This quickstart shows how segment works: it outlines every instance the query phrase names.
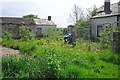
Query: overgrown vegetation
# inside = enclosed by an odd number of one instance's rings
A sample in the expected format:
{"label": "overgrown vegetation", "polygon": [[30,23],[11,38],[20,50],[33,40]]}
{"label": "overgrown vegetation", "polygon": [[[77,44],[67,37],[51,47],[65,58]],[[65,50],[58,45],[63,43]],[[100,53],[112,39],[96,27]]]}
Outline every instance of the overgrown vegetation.
{"label": "overgrown vegetation", "polygon": [[0,43],[2,43],[2,38],[0,38]]}
{"label": "overgrown vegetation", "polygon": [[26,26],[21,26],[19,27],[20,33],[20,38],[24,41],[26,41],[34,39],[34,35],[28,30]]}
{"label": "overgrown vegetation", "polygon": [[[6,40],[9,37],[5,37],[6,43],[5,41],[3,41],[3,45],[16,49],[20,50],[22,52],[21,56],[6,56],[2,57],[2,66],[3,64],[2,70],[3,74],[2,72],[4,78],[118,78],[119,62],[119,55],[115,54],[111,54],[113,53],[108,49],[101,50],[99,44],[99,43],[90,42],[91,50],[88,50],[88,42],[84,40],[81,40],[77,41],[77,46],[73,48],[72,49],[71,45],[65,44],[60,40],[52,40],[54,39],[45,38],[30,40],[26,40],[22,41],[21,39],[19,40],[13,40],[15,39],[10,40]],[[49,39],[49,43],[47,40]]]}
{"label": "overgrown vegetation", "polygon": [[38,18],[38,15],[30,14],[26,15],[24,15],[23,18],[26,18],[32,20],[33,22],[35,21],[33,20]]}
{"label": "overgrown vegetation", "polygon": [[[76,32],[77,32],[79,38],[87,39],[87,41],[90,37],[90,33],[91,23],[91,18],[97,14],[97,8],[94,6],[93,8],[89,8],[87,11],[87,16],[83,15],[82,13],[77,15],[81,16],[85,16],[83,17],[79,17],[79,18],[75,24],[74,24],[76,28]],[[81,9],[80,8],[80,10],[81,10]],[[77,13],[77,12],[76,11],[76,13]]]}
{"label": "overgrown vegetation", "polygon": [[[66,44],[64,44],[62,35],[63,29],[49,28],[47,32],[47,36],[42,38],[37,38],[32,34],[30,32],[26,27],[27,26],[20,26],[19,31],[20,29],[20,39],[12,39],[12,35],[8,32],[5,32],[5,33],[2,40],[0,37],[0,42],[2,42],[2,45],[7,47],[10,48],[19,50],[21,52],[20,56],[9,55],[5,56],[2,57],[2,77],[5,78],[76,78],[74,79],[81,78],[118,78],[119,76],[118,72],[120,72],[119,68],[120,62],[120,58],[119,60],[120,55],[116,54],[113,54],[110,49],[112,38],[112,29],[111,25],[107,24],[105,30],[101,31],[101,35],[100,42],[96,43],[90,41],[90,30],[91,21],[90,19],[91,17],[96,15],[96,8],[93,8],[93,10],[89,10],[87,15],[86,18],[83,14],[82,9],[81,9],[76,5],[74,5],[73,14],[71,17],[74,21],[74,25],[77,33],[80,38],[76,40],[76,46],[72,48],[72,45]],[[34,22],[34,19],[37,19],[38,17],[37,15],[29,14],[31,15],[27,15],[23,16],[23,18],[27,18]],[[118,32],[119,30],[119,26],[117,30]]]}
{"label": "overgrown vegetation", "polygon": [[13,39],[12,40],[12,36],[9,32],[5,32],[3,35],[3,40],[2,41],[3,45],[6,45],[7,47],[11,47],[11,42]]}
{"label": "overgrown vegetation", "polygon": [[46,36],[50,39],[58,40],[61,39],[62,34],[63,36],[63,31],[62,33],[63,29],[61,28],[48,28],[47,35],[49,36]]}
{"label": "overgrown vegetation", "polygon": [[[41,49],[36,49],[40,51],[37,54],[37,56],[24,56],[24,55],[20,57],[11,56],[3,57],[2,65],[4,66],[2,67],[3,73],[3,77],[14,77],[19,78],[17,77],[24,78],[99,78],[117,78],[118,76],[118,64],[117,66],[116,61],[114,62],[115,58],[117,61],[118,57],[115,55],[109,53],[111,52],[107,52],[103,54],[93,54],[73,53],[73,50],[69,51],[69,52],[65,50],[62,51],[62,49],[58,51],[57,49],[48,48],[44,49],[43,48]],[[107,57],[104,56],[108,55],[107,56]]]}
{"label": "overgrown vegetation", "polygon": [[105,24],[106,28],[100,32],[100,37],[101,35],[100,40],[100,42],[102,46],[102,48],[107,48],[111,46],[112,46],[112,41],[113,35],[112,37],[113,33],[113,30],[111,25],[109,24]]}
{"label": "overgrown vegetation", "polygon": [[[112,39],[112,33],[111,26],[107,24],[106,29],[101,32],[101,38],[100,42],[96,43],[86,40],[91,36],[88,36],[90,27],[90,15],[88,18],[84,19],[79,19],[75,25],[77,30],[81,30],[82,31],[78,31],[79,37],[83,37],[79,39],[77,39],[76,44],[77,44],[73,49],[72,45],[66,44],[64,44],[62,34],[63,29],[56,29],[52,28],[48,29],[47,35],[49,36],[41,38],[38,39],[33,36],[25,26],[21,26],[20,29],[20,39],[12,39],[12,37],[10,33],[6,32],[4,36],[3,35],[3,40],[2,45],[6,46],[7,47],[19,50],[22,54],[20,56],[16,56],[10,55],[12,56],[6,56],[2,57],[2,72],[3,78],[118,78],[119,67],[120,63],[120,58],[119,60],[120,55],[112,53],[109,47],[110,47]],[[91,16],[95,15],[96,13],[96,8],[92,13],[91,11]],[[101,47],[102,44],[102,49]]]}
{"label": "overgrown vegetation", "polygon": [[12,34],[8,33],[10,32],[5,32],[3,36],[3,41],[11,41],[12,39]]}

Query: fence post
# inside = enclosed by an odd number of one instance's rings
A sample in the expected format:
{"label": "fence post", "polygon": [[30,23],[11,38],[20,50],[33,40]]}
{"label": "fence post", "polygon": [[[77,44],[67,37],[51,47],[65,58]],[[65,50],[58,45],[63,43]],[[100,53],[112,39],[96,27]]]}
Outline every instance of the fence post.
{"label": "fence post", "polygon": [[115,53],[120,53],[120,32],[113,32],[113,42],[112,46],[114,54]]}

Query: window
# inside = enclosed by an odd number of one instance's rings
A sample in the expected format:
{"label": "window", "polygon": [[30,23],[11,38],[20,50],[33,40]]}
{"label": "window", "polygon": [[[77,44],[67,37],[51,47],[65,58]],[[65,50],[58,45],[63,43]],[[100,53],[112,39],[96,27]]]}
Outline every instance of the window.
{"label": "window", "polygon": [[37,36],[41,37],[43,35],[42,32],[42,28],[37,28],[37,33],[36,31],[37,35]]}
{"label": "window", "polygon": [[100,37],[100,33],[102,29],[102,26],[98,25],[100,26],[97,26],[97,37]]}

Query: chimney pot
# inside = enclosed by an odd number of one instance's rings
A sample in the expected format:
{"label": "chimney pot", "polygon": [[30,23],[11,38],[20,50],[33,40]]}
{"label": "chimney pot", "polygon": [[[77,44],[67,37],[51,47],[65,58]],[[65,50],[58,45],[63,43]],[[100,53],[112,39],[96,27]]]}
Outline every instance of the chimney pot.
{"label": "chimney pot", "polygon": [[48,16],[48,21],[52,20],[51,19],[51,16]]}

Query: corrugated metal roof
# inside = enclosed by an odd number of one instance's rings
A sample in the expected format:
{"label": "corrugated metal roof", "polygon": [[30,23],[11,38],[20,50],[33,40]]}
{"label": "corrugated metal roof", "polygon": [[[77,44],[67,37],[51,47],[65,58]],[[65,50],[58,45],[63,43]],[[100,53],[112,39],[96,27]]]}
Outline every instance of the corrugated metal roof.
{"label": "corrugated metal roof", "polygon": [[50,21],[46,19],[42,19],[38,18],[40,19],[34,19],[34,20],[37,25],[48,26],[56,26],[56,25],[51,19]]}
{"label": "corrugated metal roof", "polygon": [[100,7],[97,11],[97,15],[92,17],[93,18],[95,18],[106,17],[113,16],[120,15],[120,11],[119,10],[120,6],[120,2],[116,2],[118,3],[111,4],[110,8],[112,12],[111,14],[106,14],[104,11],[104,5]]}

